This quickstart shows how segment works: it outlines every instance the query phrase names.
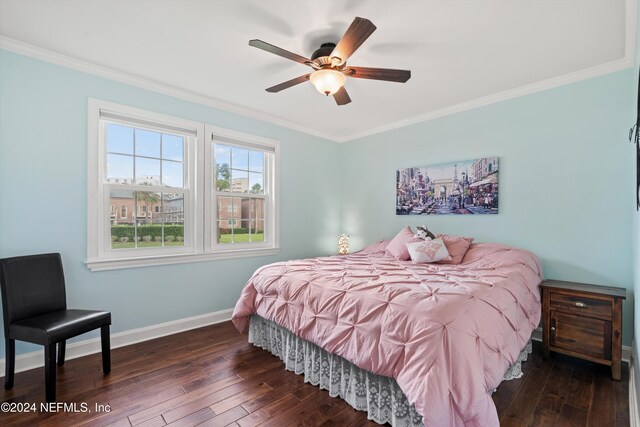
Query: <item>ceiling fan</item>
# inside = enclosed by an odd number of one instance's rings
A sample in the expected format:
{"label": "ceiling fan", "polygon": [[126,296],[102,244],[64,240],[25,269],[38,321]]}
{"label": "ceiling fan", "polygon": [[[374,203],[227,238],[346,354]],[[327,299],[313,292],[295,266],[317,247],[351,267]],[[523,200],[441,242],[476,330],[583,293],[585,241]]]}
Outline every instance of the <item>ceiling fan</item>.
{"label": "ceiling fan", "polygon": [[315,71],[284,82],[266,89],[267,92],[276,93],[306,81],[310,80],[319,92],[327,96],[332,95],[338,105],[349,104],[351,100],[345,88],[346,76],[358,78],[380,80],[404,83],[411,77],[411,72],[407,70],[347,66],[346,61],[366,40],[377,28],[369,19],[356,17],[338,43],[324,43],[312,55],[310,59],[304,57],[257,39],[249,40],[249,45],[283,57],[311,67]]}

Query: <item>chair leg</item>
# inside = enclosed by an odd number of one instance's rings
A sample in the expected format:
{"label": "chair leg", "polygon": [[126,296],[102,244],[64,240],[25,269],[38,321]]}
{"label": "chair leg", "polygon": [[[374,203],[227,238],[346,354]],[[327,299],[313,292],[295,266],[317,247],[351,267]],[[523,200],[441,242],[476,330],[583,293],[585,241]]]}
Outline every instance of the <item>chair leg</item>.
{"label": "chair leg", "polygon": [[45,345],[45,380],[46,402],[55,402],[56,396],[56,370],[55,366],[56,352],[56,344]]}
{"label": "chair leg", "polygon": [[5,339],[6,346],[6,350],[5,381],[5,389],[9,390],[13,387],[14,383],[15,361],[15,340],[11,339]]}
{"label": "chair leg", "polygon": [[58,351],[57,366],[61,367],[62,366],[64,365],[65,361],[65,357],[66,341],[63,340],[58,343]]}
{"label": "chair leg", "polygon": [[101,326],[101,336],[102,354],[103,372],[106,376],[111,370],[110,344],[110,329],[109,325]]}

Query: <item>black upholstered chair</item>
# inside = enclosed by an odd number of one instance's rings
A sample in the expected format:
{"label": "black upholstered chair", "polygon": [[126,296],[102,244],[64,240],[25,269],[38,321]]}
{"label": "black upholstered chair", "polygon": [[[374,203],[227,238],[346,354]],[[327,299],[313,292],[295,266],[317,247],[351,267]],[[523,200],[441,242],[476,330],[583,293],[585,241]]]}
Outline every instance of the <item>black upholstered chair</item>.
{"label": "black upholstered chair", "polygon": [[111,312],[67,309],[64,274],[60,253],[53,253],[0,259],[0,283],[2,294],[4,329],[6,344],[6,366],[5,389],[12,389],[14,381],[15,359],[15,340],[30,342],[44,346],[45,365],[46,402],[55,402],[56,390],[56,345],[58,345],[58,366],[63,366],[65,358],[65,344],[67,339],[101,327],[103,373],[108,374],[111,368],[109,331],[111,322]]}

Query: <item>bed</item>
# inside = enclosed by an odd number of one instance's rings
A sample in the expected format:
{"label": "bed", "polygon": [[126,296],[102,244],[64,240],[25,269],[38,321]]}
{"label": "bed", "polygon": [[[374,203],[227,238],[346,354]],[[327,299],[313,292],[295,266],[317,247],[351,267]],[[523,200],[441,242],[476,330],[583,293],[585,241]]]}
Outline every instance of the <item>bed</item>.
{"label": "bed", "polygon": [[[413,410],[405,419],[429,426],[499,426],[498,416],[491,395],[510,369],[522,359],[531,336],[540,319],[540,283],[543,275],[537,257],[529,251],[492,243],[471,244],[461,264],[415,264],[410,261],[399,261],[375,248],[346,256],[333,256],[274,263],[258,269],[244,288],[231,318],[240,332],[253,331],[251,341],[260,344],[270,341],[312,348],[292,352],[300,357],[310,353],[319,354],[316,359],[333,369],[347,361],[346,377],[371,374],[373,382],[382,377],[391,380],[386,393],[395,393],[397,388]],[[354,373],[349,365],[363,371]]]}

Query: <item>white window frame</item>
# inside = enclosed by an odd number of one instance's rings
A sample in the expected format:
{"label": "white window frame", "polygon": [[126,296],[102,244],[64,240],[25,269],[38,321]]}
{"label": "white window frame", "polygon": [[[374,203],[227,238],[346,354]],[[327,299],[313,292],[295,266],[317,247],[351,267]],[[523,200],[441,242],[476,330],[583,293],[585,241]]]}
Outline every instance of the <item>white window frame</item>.
{"label": "white window frame", "polygon": [[[91,271],[95,271],[245,257],[273,255],[279,253],[279,165],[280,147],[278,141],[230,130],[207,124],[156,113],[97,99],[88,98],[88,118],[87,259],[85,263]],[[186,173],[184,211],[185,225],[184,246],[110,250],[110,188],[119,184],[105,184],[106,166],[106,142],[103,137],[104,125],[100,118],[106,113],[111,121],[116,121],[113,117],[121,117],[123,124],[135,127],[142,127],[166,132],[171,129],[185,130],[194,135],[187,143],[184,162]],[[212,135],[235,141],[240,145],[268,149],[274,153],[270,174],[268,201],[269,211],[265,208],[265,242],[245,244],[216,244],[217,220],[216,199],[213,193],[213,179],[215,175],[212,148]],[[127,185],[127,190],[150,191],[149,186]],[[171,188],[165,188],[162,192],[171,193]],[[271,230],[267,241],[267,227]]]}
{"label": "white window frame", "polygon": [[[278,206],[280,145],[278,141],[227,129],[207,124],[205,131],[207,142],[205,149],[205,162],[212,167],[205,168],[205,191],[210,195],[209,202],[205,208],[205,218],[210,218],[205,224],[205,240],[208,250],[218,253],[267,252],[279,249],[279,210]],[[216,143],[261,151],[265,152],[264,187],[264,195],[259,195],[234,192],[219,192],[214,188],[215,174],[215,157],[213,146]],[[239,197],[260,198],[265,201],[264,206],[265,219],[264,224],[264,242],[217,244],[217,195],[231,197]]]}

